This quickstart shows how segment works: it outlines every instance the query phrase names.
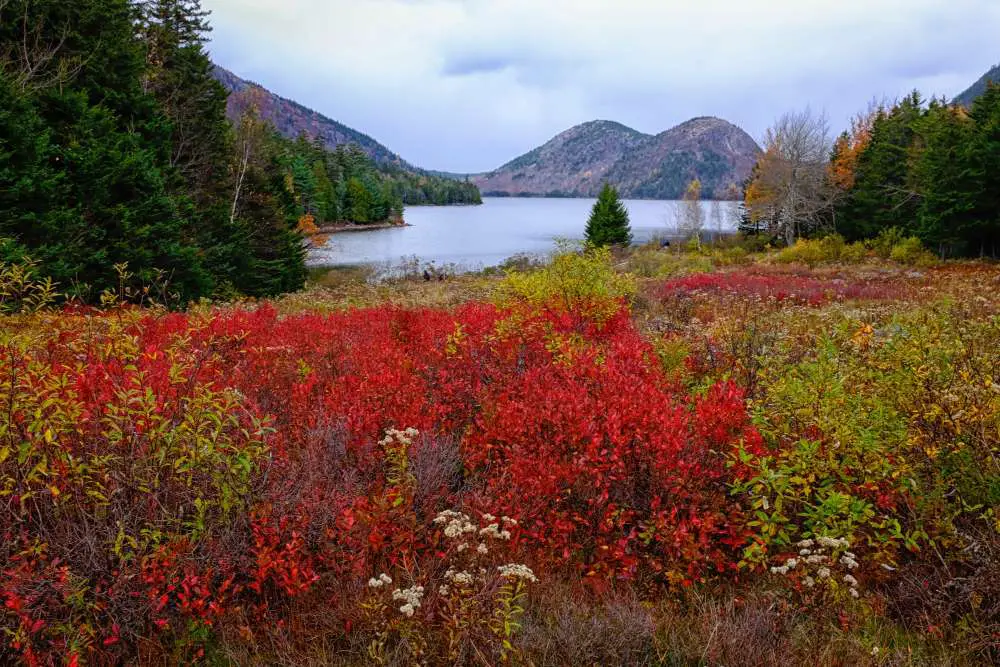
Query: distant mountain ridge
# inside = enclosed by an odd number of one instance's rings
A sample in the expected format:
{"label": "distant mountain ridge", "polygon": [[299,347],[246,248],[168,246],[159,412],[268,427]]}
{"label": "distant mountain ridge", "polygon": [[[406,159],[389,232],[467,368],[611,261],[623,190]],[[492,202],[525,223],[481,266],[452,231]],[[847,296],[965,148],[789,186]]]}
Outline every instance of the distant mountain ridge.
{"label": "distant mountain ridge", "polygon": [[954,99],[954,103],[967,107],[971,107],[974,100],[984,93],[990,82],[1000,84],[1000,63],[991,69],[976,82]]}
{"label": "distant mountain ridge", "polygon": [[225,68],[215,65],[213,75],[230,93],[227,108],[227,114],[233,122],[238,121],[244,110],[252,103],[257,104],[261,118],[273,124],[280,134],[293,140],[303,133],[310,137],[319,137],[329,150],[342,145],[355,144],[379,165],[393,165],[407,171],[424,172],[404,160],[397,154],[368,135],[329,118],[294,101],[280,96],[257,84],[243,79]]}
{"label": "distant mountain ridge", "polygon": [[700,117],[688,121],[657,135],[647,135],[615,121],[597,120],[575,126],[557,135],[551,140],[489,173],[471,178],[485,195],[520,196],[595,196],[605,181],[613,183],[626,198],[673,199],[681,197],[690,181],[697,177],[702,183],[704,196],[721,198],[742,187],[760,153],[760,148],[750,135],[731,123],[715,117]]}

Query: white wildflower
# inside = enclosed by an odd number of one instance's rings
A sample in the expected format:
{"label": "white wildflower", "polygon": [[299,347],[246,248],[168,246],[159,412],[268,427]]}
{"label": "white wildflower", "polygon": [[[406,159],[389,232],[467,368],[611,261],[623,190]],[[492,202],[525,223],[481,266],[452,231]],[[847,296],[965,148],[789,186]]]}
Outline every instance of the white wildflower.
{"label": "white wildflower", "polygon": [[804,539],[797,543],[797,546],[804,549],[813,547],[815,542],[811,539]]}
{"label": "white wildflower", "polygon": [[849,541],[844,538],[832,538],[823,536],[825,537],[818,537],[817,541],[821,546],[833,549],[844,547],[845,548],[850,546]]}
{"label": "white wildflower", "polygon": [[502,577],[508,578],[521,579],[533,582],[538,580],[531,569],[525,565],[512,563],[497,568]]}
{"label": "white wildflower", "polygon": [[438,590],[438,593],[442,596],[448,596],[450,592],[449,586],[445,585],[441,585]]}
{"label": "white wildflower", "polygon": [[847,583],[852,587],[858,587],[858,580],[850,574],[845,575],[843,580]]}
{"label": "white wildflower", "polygon": [[822,554],[814,554],[808,557],[804,560],[808,564],[817,564],[825,562],[827,560],[827,556]]}
{"label": "white wildflower", "polygon": [[400,600],[404,601],[404,605],[399,610],[407,616],[412,616],[414,610],[420,606],[424,591],[423,586],[414,586],[407,589],[395,589],[392,594],[393,600]]}
{"label": "white wildflower", "polygon": [[514,519],[506,516],[502,516],[501,520],[504,525],[508,527],[513,527],[518,525],[518,522]]}
{"label": "white wildflower", "polygon": [[798,560],[794,558],[793,558],[786,560],[785,567],[789,569],[794,569],[796,568],[798,564]]}
{"label": "white wildflower", "polygon": [[800,550],[799,555],[802,556],[808,556],[812,554],[812,550],[805,548]]}
{"label": "white wildflower", "polygon": [[876,646],[872,648],[871,654],[872,656],[876,656],[878,655],[880,650],[878,646]]}
{"label": "white wildflower", "polygon": [[445,575],[447,579],[458,585],[470,585],[473,581],[473,575],[466,571],[456,572],[453,570],[449,570]]}
{"label": "white wildflower", "polygon": [[437,515],[433,520],[433,523],[438,524],[442,524],[448,522],[450,519],[457,518],[462,515],[459,513],[452,510],[444,510]]}
{"label": "white wildflower", "polygon": [[459,544],[456,551],[460,553],[464,551],[469,547],[468,543],[462,542],[464,543]]}
{"label": "white wildflower", "polygon": [[859,598],[859,594],[856,588],[851,588],[850,587],[849,592],[852,597],[856,599]]}
{"label": "white wildflower", "polygon": [[804,585],[809,588],[811,588],[815,586],[815,580],[810,576],[806,576],[803,580]]}
{"label": "white wildflower", "polygon": [[444,535],[450,539],[456,539],[467,533],[476,533],[476,528],[467,515],[462,513],[447,510],[438,514],[433,521],[435,524],[446,524],[444,531]]}
{"label": "white wildflower", "polygon": [[377,578],[373,578],[369,579],[368,586],[372,588],[379,588],[385,585],[392,585],[392,580],[386,573],[381,573]]}
{"label": "white wildflower", "polygon": [[484,543],[480,543],[477,548],[477,552],[480,554],[484,555],[488,553],[488,549],[486,545]]}
{"label": "white wildflower", "polygon": [[825,579],[829,578],[831,573],[828,567],[820,567],[817,572],[817,576],[821,579]]}
{"label": "white wildflower", "polygon": [[482,515],[482,520],[487,523],[493,523],[496,519],[496,517],[492,515],[487,513]]}

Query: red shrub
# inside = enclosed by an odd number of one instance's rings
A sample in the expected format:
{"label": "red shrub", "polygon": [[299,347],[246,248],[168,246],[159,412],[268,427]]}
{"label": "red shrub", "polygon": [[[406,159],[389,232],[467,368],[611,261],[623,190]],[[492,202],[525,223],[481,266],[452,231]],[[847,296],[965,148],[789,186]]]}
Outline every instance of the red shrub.
{"label": "red shrub", "polygon": [[[383,308],[282,318],[270,307],[142,318],[65,313],[45,335],[1,352],[0,400],[13,406],[0,438],[0,484],[8,499],[0,507],[5,543],[0,549],[1,628],[11,631],[8,649],[29,662],[72,653],[114,661],[133,652],[140,638],[155,638],[174,659],[189,659],[201,636],[236,611],[281,620],[295,597],[327,602],[345,582],[359,582],[381,568],[413,564],[436,548],[420,528],[438,510],[470,503],[523,521],[517,541],[542,571],[569,564],[596,582],[637,577],[680,583],[732,568],[734,548],[744,539],[741,512],[726,496],[726,457],[738,441],[756,444],[739,391],[732,385],[715,386],[704,397],[689,397],[669,381],[624,310],[602,324],[556,314],[504,313],[489,305],[471,304],[455,312]],[[409,452],[388,454],[377,442],[389,427],[421,431]]]}

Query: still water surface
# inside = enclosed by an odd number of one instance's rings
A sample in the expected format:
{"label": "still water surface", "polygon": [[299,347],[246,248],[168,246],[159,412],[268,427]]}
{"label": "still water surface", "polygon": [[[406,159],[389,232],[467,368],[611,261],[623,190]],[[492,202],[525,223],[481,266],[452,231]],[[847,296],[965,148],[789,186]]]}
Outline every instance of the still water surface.
{"label": "still water surface", "polygon": [[[583,238],[586,222],[593,204],[594,199],[485,198],[482,206],[408,207],[404,215],[409,227],[333,234],[326,246],[310,253],[309,264],[316,267],[367,264],[391,266],[415,257],[423,262],[474,270],[496,265],[516,254],[544,255],[552,250],[557,239],[579,240]],[[629,212],[635,243],[643,243],[658,237],[674,236],[682,202],[635,200],[624,202]],[[714,217],[712,204],[704,201],[705,231],[730,230],[734,227],[732,205],[726,202],[719,204]]]}

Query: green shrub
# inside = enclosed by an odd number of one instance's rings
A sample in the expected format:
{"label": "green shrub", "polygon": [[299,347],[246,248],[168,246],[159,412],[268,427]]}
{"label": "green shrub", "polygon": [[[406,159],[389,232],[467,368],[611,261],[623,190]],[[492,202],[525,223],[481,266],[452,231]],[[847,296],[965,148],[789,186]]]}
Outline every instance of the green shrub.
{"label": "green shrub", "polygon": [[923,246],[919,239],[915,237],[909,237],[895,244],[890,251],[889,258],[893,261],[912,266],[927,266],[932,265],[936,261],[934,256],[928,251]]}
{"label": "green shrub", "polygon": [[619,310],[622,300],[630,301],[637,291],[633,275],[618,273],[613,265],[611,251],[606,248],[591,247],[582,252],[571,252],[564,248],[555,254],[550,264],[538,270],[530,272],[510,271],[503,280],[497,292],[501,306],[526,305],[533,309],[546,308],[583,314],[601,321],[610,317]]}
{"label": "green shrub", "polygon": [[868,257],[869,249],[861,242],[854,243],[845,245],[841,251],[840,261],[845,264],[856,264],[864,262]]}
{"label": "green shrub", "polygon": [[792,263],[803,264],[812,267],[824,261],[823,249],[816,240],[799,239],[794,245],[782,249],[776,254],[775,261],[782,263]]}
{"label": "green shrub", "polygon": [[893,248],[904,241],[905,237],[903,231],[896,227],[891,227],[880,232],[877,238],[868,242],[870,246],[881,259],[889,259],[891,255]]}
{"label": "green shrub", "polygon": [[782,263],[798,263],[813,267],[819,264],[834,263],[858,263],[867,258],[867,248],[862,243],[847,244],[842,236],[838,234],[833,234],[817,239],[799,239],[793,246],[787,247],[778,252],[775,261]]}
{"label": "green shrub", "polygon": [[715,265],[720,266],[726,266],[743,265],[751,263],[750,253],[747,249],[741,246],[734,246],[717,249],[712,250],[712,260]]}

